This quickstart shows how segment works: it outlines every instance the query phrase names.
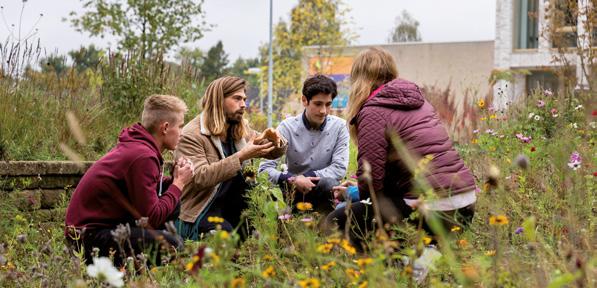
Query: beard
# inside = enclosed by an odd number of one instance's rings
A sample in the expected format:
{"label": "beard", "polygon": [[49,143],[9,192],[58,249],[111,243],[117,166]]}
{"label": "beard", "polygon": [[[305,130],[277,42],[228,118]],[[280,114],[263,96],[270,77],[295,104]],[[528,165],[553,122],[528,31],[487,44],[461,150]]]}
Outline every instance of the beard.
{"label": "beard", "polygon": [[226,112],[226,122],[231,125],[239,124],[242,121],[244,113],[244,109],[239,109],[239,110],[232,112]]}

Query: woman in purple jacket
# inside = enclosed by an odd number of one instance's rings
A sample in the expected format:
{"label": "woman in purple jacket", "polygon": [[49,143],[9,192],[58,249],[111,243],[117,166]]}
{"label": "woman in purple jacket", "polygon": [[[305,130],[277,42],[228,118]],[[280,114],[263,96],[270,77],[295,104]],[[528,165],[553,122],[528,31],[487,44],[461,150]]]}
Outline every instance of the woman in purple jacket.
{"label": "woman in purple jacket", "polygon": [[[427,215],[440,215],[440,222],[449,231],[456,226],[460,227],[468,224],[473,217],[476,198],[476,188],[473,176],[454,149],[446,131],[432,105],[425,99],[417,85],[406,80],[399,79],[394,59],[390,53],[380,48],[371,48],[362,52],[356,57],[351,70],[351,78],[352,84],[348,108],[349,127],[352,139],[358,144],[358,193],[348,193],[357,191],[356,183],[345,182],[342,186],[335,187],[335,196],[352,198],[351,210],[360,229],[350,229],[364,231],[365,226],[371,226],[371,218],[375,215],[366,201],[357,202],[355,198],[364,199],[371,197],[370,186],[374,191],[384,223],[397,223],[407,216],[418,206]],[[420,176],[432,190],[431,195],[419,195],[422,187],[416,183],[413,171],[407,167],[406,162],[392,143],[392,139],[400,139],[414,161],[426,167]],[[338,209],[327,216],[327,223],[336,223],[343,230],[346,220],[344,209]],[[371,166],[371,172],[364,175],[364,162]],[[357,235],[352,235],[354,242],[359,242]],[[432,232],[428,225],[424,225],[427,231]]]}

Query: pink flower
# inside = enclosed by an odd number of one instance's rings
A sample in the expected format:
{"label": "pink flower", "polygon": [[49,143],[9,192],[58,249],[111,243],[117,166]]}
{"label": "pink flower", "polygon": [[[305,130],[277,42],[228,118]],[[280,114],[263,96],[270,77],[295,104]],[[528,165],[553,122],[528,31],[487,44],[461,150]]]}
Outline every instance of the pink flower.
{"label": "pink flower", "polygon": [[545,102],[542,100],[538,100],[537,103],[537,107],[541,108],[545,106]]}
{"label": "pink flower", "polygon": [[547,89],[544,91],[544,94],[547,96],[553,96],[553,92],[551,90]]}
{"label": "pink flower", "polygon": [[551,112],[552,116],[552,117],[556,118],[554,117],[558,117],[558,110],[556,108],[552,108],[550,112]]}
{"label": "pink flower", "polygon": [[569,162],[568,165],[571,169],[576,170],[581,167],[582,160],[580,155],[579,153],[575,151],[570,156]]}
{"label": "pink flower", "polygon": [[280,215],[279,214],[278,219],[283,220],[288,220],[293,217],[292,216],[292,215],[287,213],[287,214]]}
{"label": "pink flower", "polygon": [[518,133],[517,132],[516,136],[521,142],[526,143],[530,143],[532,139],[532,137],[528,136],[529,137],[522,135],[524,134]]}
{"label": "pink flower", "polygon": [[313,220],[313,218],[309,217],[304,217],[306,218],[302,218],[301,221],[304,222],[312,222]]}

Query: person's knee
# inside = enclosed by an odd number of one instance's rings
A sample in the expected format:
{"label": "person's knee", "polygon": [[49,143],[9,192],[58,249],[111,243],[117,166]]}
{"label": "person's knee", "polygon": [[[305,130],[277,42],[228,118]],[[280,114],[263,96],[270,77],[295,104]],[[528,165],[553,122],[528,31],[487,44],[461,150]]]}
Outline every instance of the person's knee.
{"label": "person's knee", "polygon": [[321,177],[315,189],[318,191],[328,192],[331,191],[334,186],[338,186],[340,184],[338,180],[334,178],[326,177]]}

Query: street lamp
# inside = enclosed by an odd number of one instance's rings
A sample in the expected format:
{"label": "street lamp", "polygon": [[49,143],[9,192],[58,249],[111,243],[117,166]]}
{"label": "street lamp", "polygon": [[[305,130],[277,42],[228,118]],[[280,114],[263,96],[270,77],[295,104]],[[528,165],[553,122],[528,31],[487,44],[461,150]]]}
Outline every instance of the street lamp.
{"label": "street lamp", "polygon": [[272,47],[272,30],[273,26],[272,22],[273,16],[273,0],[270,0],[270,7],[269,30],[269,53],[268,86],[268,105],[267,126],[272,128],[272,118],[273,106],[272,102],[273,86],[273,70]]}

